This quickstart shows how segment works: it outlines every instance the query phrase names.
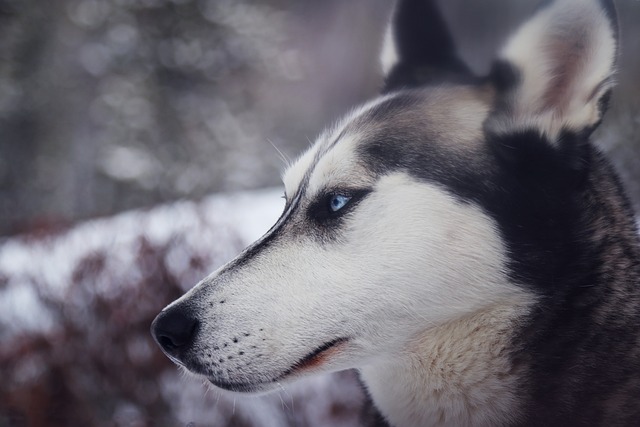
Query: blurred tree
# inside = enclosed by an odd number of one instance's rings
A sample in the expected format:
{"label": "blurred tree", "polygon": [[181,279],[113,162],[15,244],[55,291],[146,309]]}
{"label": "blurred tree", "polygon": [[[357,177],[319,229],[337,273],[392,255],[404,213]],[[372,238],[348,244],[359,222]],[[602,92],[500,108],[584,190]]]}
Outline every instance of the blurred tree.
{"label": "blurred tree", "polygon": [[196,198],[210,192],[275,185],[283,165],[272,143],[288,154],[298,153],[322,126],[374,90],[374,74],[364,72],[372,61],[375,45],[370,43],[356,55],[344,46],[344,39],[366,39],[369,29],[382,21],[381,7],[372,9],[362,0],[345,5],[335,1],[321,5],[311,2],[288,9],[285,1],[175,0],[66,0],[46,3],[28,0],[3,3],[2,53],[0,127],[0,234],[10,234],[131,208],[187,196]]}

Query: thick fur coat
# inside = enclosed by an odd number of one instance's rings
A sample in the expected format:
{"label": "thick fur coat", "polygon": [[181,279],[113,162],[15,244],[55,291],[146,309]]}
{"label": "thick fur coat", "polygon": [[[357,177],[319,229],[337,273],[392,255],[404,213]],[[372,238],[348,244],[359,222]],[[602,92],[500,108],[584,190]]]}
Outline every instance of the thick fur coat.
{"label": "thick fur coat", "polygon": [[613,82],[617,52],[617,23],[612,2],[593,0],[559,0],[546,2],[503,46],[488,77],[474,76],[458,57],[438,11],[428,1],[406,0],[397,4],[385,45],[386,86],[381,96],[357,109],[323,134],[284,174],[286,206],[280,219],[262,238],[165,309],[153,323],[153,335],[170,359],[221,388],[237,392],[265,392],[306,375],[356,368],[383,420],[393,426],[603,426],[640,425],[640,245],[632,211],[613,169],[588,138],[603,118]]}

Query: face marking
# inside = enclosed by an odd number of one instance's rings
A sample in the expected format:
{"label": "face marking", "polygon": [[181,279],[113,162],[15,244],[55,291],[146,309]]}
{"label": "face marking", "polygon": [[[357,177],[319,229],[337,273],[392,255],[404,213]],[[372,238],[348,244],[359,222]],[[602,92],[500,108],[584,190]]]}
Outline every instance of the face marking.
{"label": "face marking", "polygon": [[331,129],[322,133],[314,145],[287,169],[283,175],[283,182],[285,186],[287,194],[294,194],[307,184],[315,167],[320,160],[324,156],[339,143],[343,143],[346,133],[347,128],[354,120],[365,115],[369,111],[385,101],[394,97],[394,94],[390,94],[372,101],[353,111]]}
{"label": "face marking", "polygon": [[[441,140],[440,135],[447,130],[438,125],[440,119],[451,115],[456,109],[455,101],[446,97],[444,88],[436,88],[431,91],[414,91],[389,95],[358,110],[350,121],[343,123],[331,133],[337,137],[321,139],[291,167],[285,176],[285,182],[290,182],[293,177],[301,177],[301,183],[288,185],[286,192],[291,198],[279,220],[263,237],[247,249],[235,260],[215,273],[183,298],[225,301],[224,305],[216,305],[220,316],[234,309],[235,299],[248,292],[254,294],[258,301],[273,301],[274,284],[289,283],[293,286],[303,286],[297,292],[323,295],[323,287],[331,283],[342,283],[361,279],[349,279],[347,274],[331,278],[331,272],[322,272],[323,284],[308,289],[304,277],[296,278],[300,271],[312,271],[318,267],[318,250],[325,254],[324,246],[331,245],[331,259],[319,263],[341,271],[339,265],[366,265],[366,256],[358,261],[357,253],[369,253],[371,244],[361,245],[383,230],[398,226],[378,224],[367,232],[361,234],[356,226],[358,217],[376,217],[386,210],[408,203],[393,200],[411,186],[398,181],[393,191],[382,184],[398,173],[402,175],[413,173],[413,165],[394,161],[394,156],[437,164],[438,158],[449,150],[466,150],[474,154],[480,147],[472,140],[480,132],[482,116],[473,120],[466,117],[465,108],[486,113],[488,107],[483,107],[486,96],[485,92],[462,88],[450,91],[469,105],[458,109],[464,121],[458,126],[459,136],[449,140]],[[334,193],[349,196],[349,201],[337,213],[341,214],[336,221],[329,222],[316,216],[312,222],[306,215],[315,203],[324,200],[324,208],[329,212],[329,201],[326,196]],[[387,138],[400,138],[397,144],[390,145],[397,152],[388,154],[384,160],[393,169],[380,169],[375,158],[366,155],[378,142]],[[268,383],[290,367],[284,366],[277,371],[251,375]],[[218,363],[225,366],[250,355],[252,351],[243,348],[242,353]],[[437,167],[432,175],[415,177],[421,181],[438,183]],[[232,374],[223,370],[212,374],[227,384]],[[270,279],[270,268],[260,267],[266,260],[278,266]],[[226,349],[225,343],[217,341],[212,345],[222,350]],[[408,126],[407,120],[419,120],[420,126]],[[419,195],[419,190],[415,197],[427,201],[431,196]],[[349,346],[358,344],[357,333]],[[312,343],[295,348],[318,347]],[[419,117],[431,110],[435,110],[431,116]],[[255,351],[267,351],[260,345],[256,345]],[[258,276],[263,284],[252,285]],[[389,213],[389,217],[397,217],[397,213]],[[311,249],[307,259],[304,254]],[[301,308],[307,304],[300,301]],[[348,352],[340,352],[346,357]],[[409,223],[419,219],[412,218]]]}
{"label": "face marking", "polygon": [[[354,187],[366,188],[371,186],[379,172],[373,173],[370,156],[361,154],[374,148],[378,142],[406,159],[415,159],[427,155],[420,161],[429,161],[435,155],[444,159],[456,154],[466,162],[481,163],[483,156],[479,144],[483,136],[482,124],[490,112],[490,106],[495,94],[488,86],[475,87],[434,87],[428,91],[418,90],[393,93],[363,107],[338,126],[331,134],[339,137],[322,136],[311,150],[291,166],[284,176],[285,187],[303,189],[306,199],[316,197],[323,191],[330,191],[347,183]],[[388,167],[402,166],[387,157],[380,160]],[[296,177],[303,177],[300,184],[293,183]],[[423,169],[421,163],[418,168]]]}
{"label": "face marking", "polygon": [[[275,383],[289,381],[309,370],[333,371],[355,366],[396,351],[426,326],[415,325],[414,318],[428,319],[429,328],[454,318],[459,311],[472,311],[513,297],[514,288],[504,283],[504,253],[494,227],[484,214],[474,206],[462,204],[435,185],[414,180],[405,173],[397,172],[378,177],[369,193],[347,217],[340,231],[340,240],[332,243],[319,242],[310,236],[309,224],[301,234],[295,230],[304,220],[305,197],[301,192],[269,233],[238,258],[246,261],[234,262],[199,285],[183,298],[183,303],[195,304],[194,310],[213,311],[202,319],[198,341],[185,364],[223,388],[253,392],[271,389]],[[458,259],[464,267],[447,265],[447,259]],[[224,301],[212,310],[207,301]],[[209,352],[218,366],[209,368]],[[488,263],[486,253],[499,255]],[[369,297],[373,294],[379,295],[379,305]],[[413,270],[406,270],[407,263],[414,266]],[[331,153],[321,161],[330,161]]]}
{"label": "face marking", "polygon": [[[454,318],[456,313],[482,307],[487,301],[481,288],[489,285],[498,301],[509,296],[498,289],[505,280],[503,258],[496,258],[484,275],[481,255],[474,250],[503,254],[501,247],[485,248],[490,241],[498,245],[493,225],[477,236],[484,213],[467,216],[466,211],[475,207],[461,203],[442,184],[443,172],[457,170],[457,165],[446,160],[453,151],[467,164],[482,163],[481,129],[490,96],[483,88],[445,87],[392,93],[362,107],[324,136],[289,168],[284,177],[288,199],[283,215],[263,237],[185,295],[178,303],[191,305],[193,310],[203,312],[197,342],[183,363],[225,389],[261,391],[271,388],[275,381],[288,381],[308,370],[332,371],[351,367],[375,359],[378,353],[400,348],[408,337],[420,331],[411,326],[416,316],[427,319],[431,327]],[[448,259],[464,260],[473,273],[458,268],[440,270]],[[371,305],[369,294],[381,295],[384,306]],[[455,128],[442,123],[453,116],[461,120]],[[318,313],[323,320],[307,323],[309,313]],[[460,223],[475,224],[475,228],[466,232],[459,227]],[[461,288],[459,283],[467,283],[474,276],[473,287]],[[408,264],[418,267],[410,272],[403,267]],[[341,295],[340,304],[336,304],[335,295]],[[389,151],[378,151],[384,145]]]}

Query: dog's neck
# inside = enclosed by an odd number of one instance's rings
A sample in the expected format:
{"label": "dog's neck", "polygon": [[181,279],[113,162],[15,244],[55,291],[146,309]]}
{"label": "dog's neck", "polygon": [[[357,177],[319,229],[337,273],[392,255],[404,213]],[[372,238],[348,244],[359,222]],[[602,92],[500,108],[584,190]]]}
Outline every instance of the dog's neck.
{"label": "dog's neck", "polygon": [[513,322],[520,317],[525,309],[514,306],[503,306],[492,308],[424,332],[399,352],[374,364],[361,368],[361,375],[377,407],[392,425],[398,427],[421,426],[483,426],[504,425],[516,420],[519,403],[517,392],[521,375],[511,362],[509,352]]}

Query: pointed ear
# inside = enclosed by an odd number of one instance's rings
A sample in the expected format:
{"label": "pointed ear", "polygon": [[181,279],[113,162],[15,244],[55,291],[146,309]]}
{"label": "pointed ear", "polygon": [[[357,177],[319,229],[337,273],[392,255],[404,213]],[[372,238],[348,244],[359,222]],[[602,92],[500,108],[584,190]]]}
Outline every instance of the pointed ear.
{"label": "pointed ear", "polygon": [[613,85],[614,66],[617,53],[617,21],[613,3],[609,0],[557,0],[546,4],[508,40],[493,68],[492,78],[498,91],[498,102],[494,113],[487,122],[488,130],[498,135],[535,129],[554,145],[563,132],[590,133],[599,123],[606,108],[609,93]]}
{"label": "pointed ear", "polygon": [[458,58],[454,42],[443,18],[434,0],[397,0],[392,15],[391,22],[386,31],[381,57],[381,62],[385,79],[385,85],[383,93],[403,87],[413,87],[467,75],[471,75],[470,69]]}

